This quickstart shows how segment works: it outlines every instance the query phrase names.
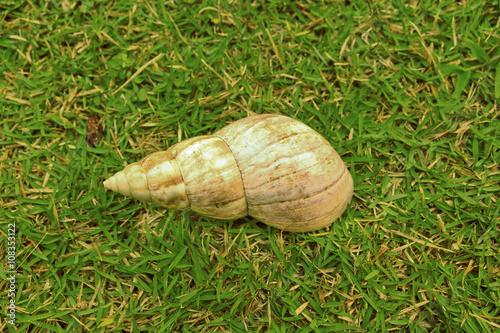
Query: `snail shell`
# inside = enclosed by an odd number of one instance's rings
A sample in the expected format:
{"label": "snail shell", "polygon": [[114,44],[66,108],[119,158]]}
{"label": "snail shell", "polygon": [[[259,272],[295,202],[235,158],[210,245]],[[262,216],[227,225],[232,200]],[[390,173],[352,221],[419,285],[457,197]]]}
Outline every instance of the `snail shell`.
{"label": "snail shell", "polygon": [[287,231],[303,232],[315,230],[328,226],[344,212],[353,195],[353,180],[344,163],[328,141],[305,124],[288,117],[276,115],[255,115],[236,121],[213,134],[191,138],[174,145],[167,150],[154,153],[130,165],[103,182],[106,188],[141,201],[154,202],[161,206],[179,210],[190,209],[207,216],[222,219],[236,219],[248,215],[271,226]]}

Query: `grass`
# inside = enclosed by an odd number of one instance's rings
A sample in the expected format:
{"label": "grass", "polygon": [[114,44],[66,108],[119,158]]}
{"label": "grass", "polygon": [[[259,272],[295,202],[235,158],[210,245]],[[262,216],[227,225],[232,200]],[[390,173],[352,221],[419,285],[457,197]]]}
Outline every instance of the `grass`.
{"label": "grass", "polygon": [[[10,332],[269,332],[500,332],[500,172],[500,94],[499,3],[494,1],[295,1],[114,1],[48,2],[0,1],[0,194],[2,237],[7,239],[7,224],[16,223],[16,325],[1,320],[0,330]],[[251,113],[281,113],[305,122],[327,138],[343,158],[355,179],[355,195],[346,213],[328,229],[306,234],[283,233],[249,218],[233,221],[214,221],[191,212],[175,212],[116,195],[103,189],[102,181],[123,166],[185,138],[207,134]],[[7,241],[0,243],[2,296],[8,292]],[[7,313],[8,296],[1,297],[2,317]]]}

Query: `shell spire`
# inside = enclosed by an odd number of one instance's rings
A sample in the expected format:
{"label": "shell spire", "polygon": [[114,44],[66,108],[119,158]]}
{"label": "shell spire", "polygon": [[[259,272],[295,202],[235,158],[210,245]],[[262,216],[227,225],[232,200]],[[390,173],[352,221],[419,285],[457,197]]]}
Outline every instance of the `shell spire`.
{"label": "shell spire", "polygon": [[148,186],[146,177],[142,166],[140,162],[136,162],[129,165],[111,177],[104,181],[103,185],[108,189],[126,196],[131,196],[139,200],[148,202],[152,201]]}
{"label": "shell spire", "polygon": [[164,151],[151,154],[140,161],[130,164],[120,171],[103,182],[104,186],[112,191],[120,193],[126,196],[130,196],[138,200],[148,202],[154,202],[164,207],[172,209],[185,209],[189,208],[186,192],[181,174],[176,161],[169,151]]}

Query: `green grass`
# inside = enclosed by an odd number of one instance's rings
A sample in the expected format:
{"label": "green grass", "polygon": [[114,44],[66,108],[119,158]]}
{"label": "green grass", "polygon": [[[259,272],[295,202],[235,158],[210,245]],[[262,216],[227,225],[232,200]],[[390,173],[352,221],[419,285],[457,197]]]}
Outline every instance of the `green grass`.
{"label": "green grass", "polygon": [[[0,1],[0,212],[2,239],[7,239],[7,223],[17,223],[16,328],[1,319],[0,330],[11,332],[269,332],[500,332],[500,170],[500,30],[498,1],[330,1],[168,1],[30,1]],[[233,221],[215,221],[190,212],[169,211],[108,192],[101,186],[105,177],[152,152],[165,149],[181,139],[210,133],[251,113],[280,113],[299,119],[323,134],[341,155],[354,177],[355,195],[346,213],[328,229],[306,234],[283,233],[249,218]],[[7,312],[7,241],[0,242],[0,299],[2,319]],[[89,119],[99,118],[102,132],[93,131]]]}

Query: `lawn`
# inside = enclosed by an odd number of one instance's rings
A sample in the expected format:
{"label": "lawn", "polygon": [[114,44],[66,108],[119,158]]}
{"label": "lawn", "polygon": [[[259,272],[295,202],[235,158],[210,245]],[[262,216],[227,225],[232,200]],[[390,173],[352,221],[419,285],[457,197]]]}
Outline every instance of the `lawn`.
{"label": "lawn", "polygon": [[[0,230],[1,332],[482,332],[500,332],[500,19],[499,1],[445,0],[258,1],[134,0],[32,1],[0,1]],[[328,228],[308,233],[281,232],[249,217],[233,221],[214,220],[189,211],[177,212],[112,193],[103,187],[102,181],[127,165],[186,138],[212,133],[226,125],[254,113],[282,114],[300,120],[322,134],[336,149],[354,177],[354,196],[346,212]]]}

